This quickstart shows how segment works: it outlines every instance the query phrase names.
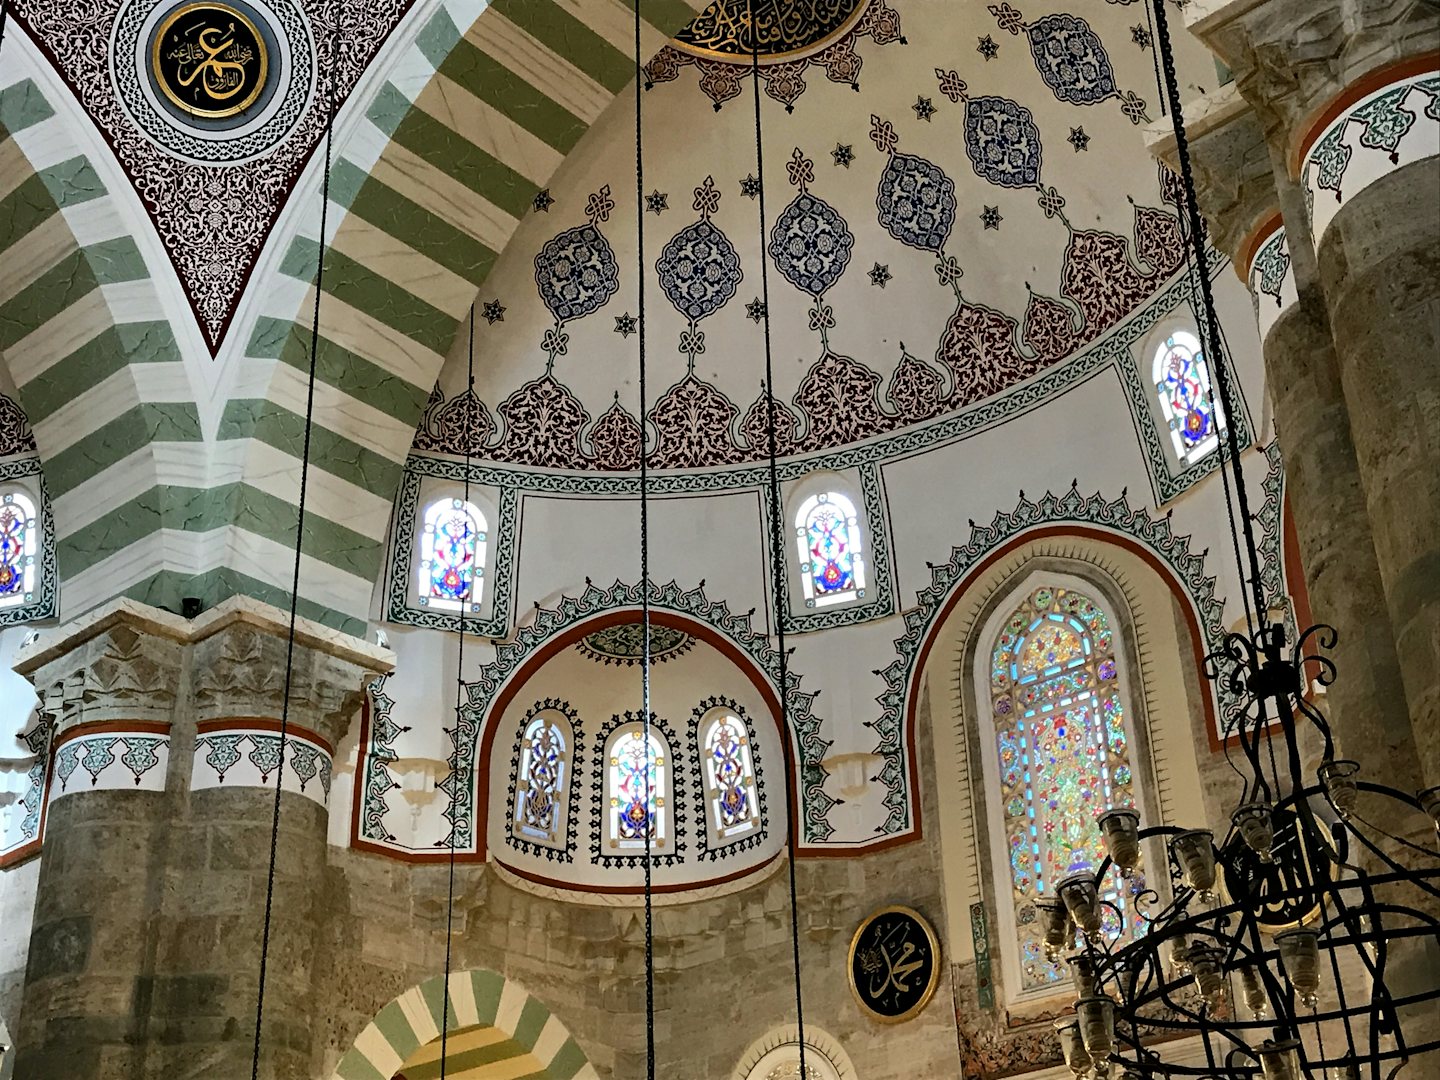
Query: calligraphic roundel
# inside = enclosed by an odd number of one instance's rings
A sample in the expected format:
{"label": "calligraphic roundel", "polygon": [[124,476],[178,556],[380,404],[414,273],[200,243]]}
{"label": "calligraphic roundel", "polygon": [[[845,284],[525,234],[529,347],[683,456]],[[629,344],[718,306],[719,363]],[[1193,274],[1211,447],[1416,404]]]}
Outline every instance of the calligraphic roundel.
{"label": "calligraphic roundel", "polygon": [[672,42],[679,48],[693,55],[718,59],[748,60],[757,52],[763,61],[813,54],[853,28],[871,0],[713,0],[709,7],[676,35]]}
{"label": "calligraphic roundel", "polygon": [[254,22],[243,10],[229,4],[204,0],[184,5],[163,21],[154,37],[151,52],[151,64],[154,81],[167,100],[185,115],[206,119],[223,119],[238,116],[254,105],[265,88],[269,67],[269,46]]}
{"label": "calligraphic roundel", "polygon": [[905,1021],[918,1014],[930,1000],[940,980],[941,960],[939,943],[933,929],[923,916],[908,907],[890,906],[875,912],[862,922],[851,941],[848,964],[851,989],[861,1007],[875,1019],[888,1023]]}

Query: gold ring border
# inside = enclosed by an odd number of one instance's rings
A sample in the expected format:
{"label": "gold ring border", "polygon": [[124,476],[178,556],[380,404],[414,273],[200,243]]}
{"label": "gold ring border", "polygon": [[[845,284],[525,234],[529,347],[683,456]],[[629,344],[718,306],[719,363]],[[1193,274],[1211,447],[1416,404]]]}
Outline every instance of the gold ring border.
{"label": "gold ring border", "polygon": [[[764,66],[815,55],[832,45],[852,31],[875,0],[860,0],[854,12],[836,29],[818,41],[785,52],[762,54],[759,58],[760,65]],[[693,45],[672,38],[669,44],[681,52],[691,56],[733,64],[749,66],[753,64],[752,54],[747,52],[726,52]]]}
{"label": "gold ring border", "polygon": [[[897,1024],[905,1022],[917,1015],[928,1005],[940,983],[942,955],[939,941],[929,921],[917,911],[905,905],[890,905],[874,911],[863,919],[852,937],[847,955],[847,978],[852,994],[862,1011],[878,1022],[888,1024]],[[920,1000],[903,1014],[892,1017],[875,1012],[861,996],[855,983],[854,970],[854,955],[862,934],[879,917],[892,913],[905,914],[915,920],[925,932],[933,954],[932,976]]]}
{"label": "gold ring border", "polygon": [[[225,119],[238,115],[254,103],[264,89],[268,75],[268,47],[264,38],[252,20],[239,10],[214,0],[202,0],[198,2],[183,5],[166,18],[155,34],[151,52],[151,66],[162,93],[177,107],[189,115],[207,119]],[[240,21],[249,29],[260,48],[260,76],[255,88],[241,103],[223,110],[209,110],[196,108],[179,98],[170,88],[159,67],[161,43],[173,24],[189,13],[202,9],[224,12]]]}

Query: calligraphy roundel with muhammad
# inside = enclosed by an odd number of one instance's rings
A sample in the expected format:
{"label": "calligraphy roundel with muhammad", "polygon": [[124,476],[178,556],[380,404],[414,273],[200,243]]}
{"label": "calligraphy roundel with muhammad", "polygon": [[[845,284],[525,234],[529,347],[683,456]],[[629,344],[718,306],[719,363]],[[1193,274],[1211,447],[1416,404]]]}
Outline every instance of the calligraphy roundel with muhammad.
{"label": "calligraphy roundel with muhammad", "polygon": [[706,58],[750,61],[756,50],[762,60],[779,60],[814,54],[849,32],[860,19],[870,0],[713,0],[709,7],[675,36],[673,44],[683,51]]}
{"label": "calligraphy roundel with muhammad", "polygon": [[898,1023],[912,1018],[922,1010],[933,995],[941,977],[941,960],[939,942],[930,924],[914,910],[903,906],[890,906],[875,912],[863,921],[852,938],[848,961],[851,989],[862,1008],[874,1018],[886,1023]]}
{"label": "calligraphy roundel with muhammad", "polygon": [[171,13],[156,27],[151,46],[151,73],[161,94],[184,114],[200,118],[223,119],[239,115],[254,105],[266,86],[269,63],[269,47],[255,23],[243,11],[228,4],[206,1],[186,4]]}

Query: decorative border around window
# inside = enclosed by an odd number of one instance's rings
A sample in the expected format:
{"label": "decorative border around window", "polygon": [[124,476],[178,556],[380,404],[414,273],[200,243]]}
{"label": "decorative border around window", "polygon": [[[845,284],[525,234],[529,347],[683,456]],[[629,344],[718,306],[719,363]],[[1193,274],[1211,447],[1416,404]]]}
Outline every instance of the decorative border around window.
{"label": "decorative border around window", "polygon": [[[411,456],[407,461],[397,501],[393,552],[387,586],[385,620],[395,623],[449,631],[461,630],[461,613],[439,611],[410,605],[410,587],[416,554],[416,534],[422,479],[428,477],[464,483],[465,464],[438,458]],[[487,542],[490,565],[484,569],[491,594],[489,616],[464,616],[464,628],[467,633],[496,638],[506,636],[510,629],[516,542],[520,501],[516,489],[507,487],[499,489],[497,516]]]}
{"label": "decorative border around window", "polygon": [[[1181,310],[1188,301],[1187,296],[1172,294],[1175,302],[1169,310],[1160,314],[1147,332],[1121,351],[1115,366],[1125,393],[1157,503],[1164,504],[1183,494],[1218,468],[1228,455],[1227,440],[1223,436],[1217,448],[1193,464],[1182,465],[1164,440],[1158,405],[1150,377],[1157,337],[1153,329]],[[1254,441],[1244,392],[1237,375],[1233,356],[1227,344],[1224,350],[1229,365],[1227,372],[1232,390],[1237,397],[1235,415],[1225,417],[1226,425],[1233,424],[1242,452]],[[1213,371],[1213,350],[1206,350],[1205,361]],[[1212,279],[1226,263],[1212,264]],[[1202,342],[1204,335],[1191,328],[1191,332]],[[1145,354],[1137,356],[1136,349],[1143,349]]]}
{"label": "decorative border around window", "polygon": [[0,628],[52,618],[58,615],[59,605],[58,569],[55,531],[51,503],[38,456],[0,461],[0,485],[31,477],[38,477],[38,493],[30,491],[37,504],[37,524],[41,534],[36,557],[39,561],[34,590],[35,598],[30,602],[0,609]]}
{"label": "decorative border around window", "polygon": [[[795,568],[794,525],[790,518],[788,505],[782,503],[782,542],[784,546],[784,577],[778,581],[774,579],[773,560],[767,557],[771,580],[771,600],[776,618],[784,614],[786,633],[805,633],[888,618],[897,611],[888,539],[888,522],[879,465],[873,463],[858,465],[863,536],[868,546],[865,556],[872,578],[867,597],[832,607],[797,611],[792,599],[791,576]],[[770,501],[762,491],[761,510],[767,537],[771,537]]]}
{"label": "decorative border around window", "polygon": [[[580,786],[576,766],[582,760],[584,738],[578,713],[568,702],[548,697],[533,704],[525,713],[517,729],[509,772],[506,809],[506,841],[509,846],[523,853],[562,863],[571,863],[577,843]],[[565,718],[570,727],[570,766],[567,777],[565,837],[563,850],[517,836],[515,830],[516,798],[519,780],[519,765],[525,732],[533,720],[542,712],[557,712]]]}
{"label": "decorative border around window", "polygon": [[[628,724],[644,724],[644,717],[639,712],[629,710],[606,721],[596,736],[595,769],[592,790],[594,794],[593,825],[590,842],[592,863],[600,866],[637,868],[643,866],[646,858],[645,854],[613,855],[606,853],[604,843],[607,836],[605,790],[608,767],[606,756],[609,740],[616,730]],[[651,866],[673,866],[682,862],[686,846],[684,836],[688,812],[685,800],[683,770],[678,767],[676,749],[680,744],[668,721],[651,713],[650,726],[665,740],[670,752],[672,849],[669,853],[649,855]]]}
{"label": "decorative border around window", "polygon": [[[760,752],[754,724],[745,710],[732,698],[716,695],[701,701],[693,711],[689,726],[689,746],[694,752],[691,771],[700,803],[700,828],[697,848],[700,859],[713,861],[752,849],[764,843],[768,835],[769,824],[767,800]],[[709,810],[703,771],[703,748],[700,743],[702,720],[717,708],[726,709],[742,721],[749,739],[759,817],[758,828],[746,835],[716,847],[709,845]]]}

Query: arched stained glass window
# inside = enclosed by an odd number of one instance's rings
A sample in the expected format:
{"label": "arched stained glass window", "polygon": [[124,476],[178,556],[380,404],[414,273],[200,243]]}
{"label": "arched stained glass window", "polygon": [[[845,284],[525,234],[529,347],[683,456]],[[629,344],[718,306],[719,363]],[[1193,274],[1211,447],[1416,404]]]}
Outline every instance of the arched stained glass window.
{"label": "arched stained glass window", "polygon": [[[990,694],[1000,792],[987,800],[1002,823],[1018,937],[1021,992],[1056,984],[1069,973],[1045,958],[1043,931],[1033,902],[1055,896],[1056,885],[1069,875],[1096,870],[1106,854],[1095,819],[1108,808],[1135,806],[1135,780],[1130,759],[1124,700],[1112,629],[1105,613],[1091,598],[1071,589],[1043,585],[1029,594],[1004,622],[991,649]],[[1138,872],[1127,883],[1107,874],[1105,898],[1135,918],[1129,896],[1144,883]],[[1105,929],[1109,935],[1133,931],[1111,915]]]}
{"label": "arched stained glass window", "polygon": [[1219,432],[1224,429],[1225,420],[1212,393],[1210,372],[1200,343],[1192,333],[1178,329],[1166,338],[1156,350],[1152,376],[1158,396],[1162,415],[1169,430],[1174,450],[1181,463],[1192,464],[1218,447]]}
{"label": "arched stained glass window", "polygon": [[16,491],[4,493],[0,501],[0,607],[9,607],[32,602],[35,598],[35,586],[38,532],[34,504],[26,494]]}
{"label": "arched stained glass window", "polygon": [[648,839],[653,852],[660,853],[668,849],[668,787],[670,768],[668,747],[658,728],[652,725],[647,741],[643,726],[637,723],[620,728],[612,735],[606,755],[607,769],[606,781],[607,837],[610,849],[646,850]]}
{"label": "arched stained glass window", "polygon": [[547,710],[535,716],[526,727],[521,740],[512,827],[516,836],[546,846],[565,845],[565,797],[570,775],[572,731],[566,717],[555,711]]}
{"label": "arched stained glass window", "polygon": [[861,525],[853,502],[842,493],[831,491],[811,496],[802,503],[796,516],[795,525],[803,588],[807,606],[819,607],[865,597],[865,575]]}
{"label": "arched stained glass window", "polygon": [[760,820],[753,753],[748,731],[742,719],[727,709],[717,709],[701,729],[701,759],[712,844],[719,846],[757,830]]}
{"label": "arched stained glass window", "polygon": [[436,609],[470,613],[479,612],[483,593],[487,534],[485,517],[476,506],[457,498],[446,497],[431,503],[424,512],[418,567],[418,598],[421,605]]}

